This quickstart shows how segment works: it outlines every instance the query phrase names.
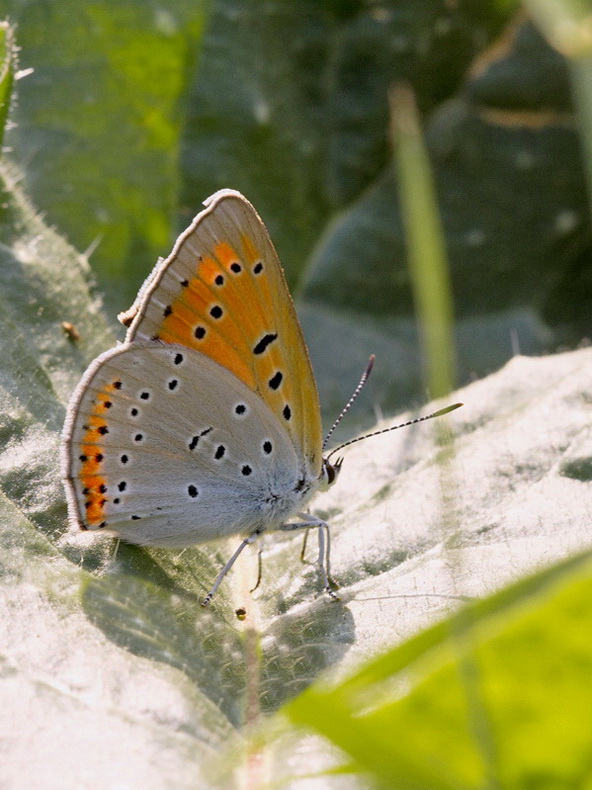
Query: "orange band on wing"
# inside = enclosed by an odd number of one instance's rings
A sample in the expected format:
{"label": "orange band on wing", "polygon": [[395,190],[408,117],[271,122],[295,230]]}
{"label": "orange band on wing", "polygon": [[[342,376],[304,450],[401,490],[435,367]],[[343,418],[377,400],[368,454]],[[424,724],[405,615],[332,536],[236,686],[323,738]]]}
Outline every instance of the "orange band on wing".
{"label": "orange band on wing", "polygon": [[100,471],[103,458],[101,450],[101,441],[105,431],[108,430],[107,423],[102,415],[108,412],[111,405],[109,393],[115,390],[114,384],[108,384],[98,395],[94,405],[94,411],[90,416],[87,422],[88,428],[82,441],[81,456],[82,464],[79,474],[79,478],[83,486],[83,491],[85,498],[85,521],[92,525],[97,525],[104,521],[105,517],[104,506],[107,500],[104,494],[106,489],[105,479],[100,475]]}
{"label": "orange band on wing", "polygon": [[214,253],[216,257],[224,267],[224,268],[228,270],[231,263],[236,262],[238,258],[237,252],[228,244],[225,242],[221,242],[214,247]]}
{"label": "orange band on wing", "polygon": [[[196,277],[184,283],[177,299],[170,304],[156,336],[164,342],[178,343],[202,352],[228,369],[252,389],[256,389],[256,380],[253,370],[252,347],[259,338],[251,327],[258,301],[248,273],[235,271],[232,266],[237,264],[239,259],[235,250],[228,243],[219,243],[214,250],[216,259],[205,256],[200,259]],[[248,277],[238,290],[236,277]],[[238,323],[236,319],[241,315],[246,317]],[[262,321],[258,319],[255,325],[260,326]],[[240,298],[240,305],[235,303]]]}
{"label": "orange band on wing", "polygon": [[245,256],[249,263],[254,263],[260,260],[260,254],[255,247],[251,238],[245,234],[241,234],[241,240],[244,248]]}

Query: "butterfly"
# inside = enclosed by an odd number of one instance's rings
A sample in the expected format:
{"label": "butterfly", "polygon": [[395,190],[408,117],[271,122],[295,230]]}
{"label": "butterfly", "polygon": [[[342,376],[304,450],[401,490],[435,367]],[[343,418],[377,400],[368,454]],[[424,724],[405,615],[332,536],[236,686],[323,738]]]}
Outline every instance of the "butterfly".
{"label": "butterfly", "polygon": [[[325,456],[318,394],[308,352],[280,262],[265,226],[252,205],[237,191],[227,189],[216,192],[177,240],[169,257],[159,261],[141,288],[132,308],[119,318],[128,326],[125,342],[97,357],[85,372],[69,403],[63,434],[62,469],[71,525],[79,529],[104,531],[127,542],[148,546],[185,547],[237,534],[243,538],[202,602],[206,606],[241,552],[265,532],[317,528],[319,548],[318,567],[324,591],[336,599],[329,569],[329,525],[306,510],[314,494],[336,481],[342,464]],[[344,414],[369,374],[370,364]]]}

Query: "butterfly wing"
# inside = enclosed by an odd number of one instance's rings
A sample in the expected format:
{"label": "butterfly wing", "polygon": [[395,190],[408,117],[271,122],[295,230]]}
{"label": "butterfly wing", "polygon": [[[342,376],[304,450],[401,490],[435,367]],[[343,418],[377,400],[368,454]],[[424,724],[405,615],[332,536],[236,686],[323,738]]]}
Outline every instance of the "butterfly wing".
{"label": "butterfly wing", "polygon": [[320,475],[322,434],[318,394],[305,343],[279,260],[265,227],[252,205],[238,192],[223,189],[205,201],[206,207],[178,239],[170,256],[156,266],[142,288],[134,305],[127,315],[127,323],[131,322],[126,341],[159,340],[192,348],[213,359],[233,374],[250,390],[260,396],[289,435],[297,452],[303,459],[308,477],[315,479]]}
{"label": "butterfly wing", "polygon": [[256,394],[232,373],[209,358],[184,347],[153,342],[125,345],[102,354],[88,369],[72,399],[64,432],[63,468],[72,522],[81,529],[105,529],[133,543],[176,546],[191,545],[227,535],[279,526],[298,505],[295,491],[303,469],[286,428]]}

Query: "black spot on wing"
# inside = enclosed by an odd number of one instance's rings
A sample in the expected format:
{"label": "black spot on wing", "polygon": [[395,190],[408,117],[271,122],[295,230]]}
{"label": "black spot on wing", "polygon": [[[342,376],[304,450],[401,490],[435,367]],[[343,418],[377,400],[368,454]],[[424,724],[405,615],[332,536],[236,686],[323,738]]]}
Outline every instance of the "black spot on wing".
{"label": "black spot on wing", "polygon": [[278,337],[277,333],[267,333],[256,344],[253,349],[253,353],[257,355],[264,353],[267,349]]}

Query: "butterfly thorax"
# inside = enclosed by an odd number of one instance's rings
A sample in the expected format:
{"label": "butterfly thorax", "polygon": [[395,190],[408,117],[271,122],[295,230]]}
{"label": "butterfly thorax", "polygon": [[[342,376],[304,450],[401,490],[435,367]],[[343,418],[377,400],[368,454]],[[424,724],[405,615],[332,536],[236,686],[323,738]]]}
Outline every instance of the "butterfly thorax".
{"label": "butterfly thorax", "polygon": [[296,483],[276,493],[271,491],[264,501],[262,508],[266,524],[264,529],[276,529],[292,517],[302,512],[317,492],[325,490],[333,484],[336,480],[341,468],[341,458],[334,465],[323,458],[320,476],[315,477],[305,471],[300,474]]}
{"label": "butterfly thorax", "polygon": [[292,517],[304,510],[309,502],[317,492],[325,490],[335,482],[341,468],[341,458],[334,465],[324,458],[321,473],[318,477],[311,476],[310,472],[302,471],[297,480],[292,480],[288,486],[281,486],[270,488],[268,495],[264,497],[261,507],[262,520],[264,524],[260,530],[278,528]]}
{"label": "butterfly thorax", "polygon": [[261,507],[261,512],[266,529],[272,529],[277,528],[298,513],[305,509],[307,504],[320,487],[321,480],[309,481],[302,479],[295,487],[288,491],[270,491]]}

